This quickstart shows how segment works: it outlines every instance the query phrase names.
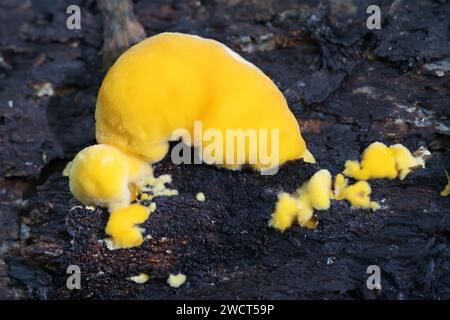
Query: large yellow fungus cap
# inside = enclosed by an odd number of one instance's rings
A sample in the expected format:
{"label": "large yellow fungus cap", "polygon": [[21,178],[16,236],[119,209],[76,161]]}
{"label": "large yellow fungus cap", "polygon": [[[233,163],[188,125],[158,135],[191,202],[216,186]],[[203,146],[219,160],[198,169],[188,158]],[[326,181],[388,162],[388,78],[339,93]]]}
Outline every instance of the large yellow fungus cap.
{"label": "large yellow fungus cap", "polygon": [[428,156],[429,152],[427,150],[423,150],[416,158],[407,148],[402,145],[398,144],[388,147],[384,144],[379,142],[374,142],[366,148],[363,153],[361,162],[350,160],[346,160],[344,174],[347,176],[360,180],[367,180],[375,178],[385,178],[394,179],[398,177],[402,180],[410,173],[412,169],[419,167],[424,167],[424,157]]}
{"label": "large yellow fungus cap", "polygon": [[279,194],[275,209],[269,222],[269,225],[281,231],[283,231],[290,227],[296,220],[300,225],[311,229],[315,227],[315,220],[313,216],[314,209],[321,210],[325,210],[330,207],[331,189],[331,175],[328,170],[322,169],[315,173],[302,187],[298,189],[294,196],[284,192]]}
{"label": "large yellow fungus cap", "polygon": [[115,249],[122,248],[129,248],[141,245],[144,240],[140,229],[137,225],[145,222],[148,218],[150,214],[148,208],[137,204],[133,204],[129,206],[112,211],[105,230],[108,235],[112,236],[113,246]]}
{"label": "large yellow fungus cap", "polygon": [[[231,146],[231,138],[226,136],[226,129],[279,129],[278,165],[287,161],[300,158],[310,161],[315,161],[307,150],[296,119],[289,109],[284,96],[272,81],[259,69],[219,42],[192,35],[177,33],[162,33],[142,41],[125,52],[110,69],[102,84],[97,100],[96,113],[96,135],[98,142],[113,145],[126,152],[142,156],[151,163],[161,160],[168,151],[168,144],[175,129],[186,129],[190,136],[194,136],[194,121],[201,121],[203,133],[209,129],[217,129],[223,136],[223,148],[215,155],[230,168],[239,168],[241,163],[226,164],[227,146]],[[210,143],[207,137],[192,140],[182,135],[183,141],[192,145],[204,147]],[[244,163],[249,163],[250,158],[257,156],[251,147],[246,147]],[[259,157],[253,166],[258,169],[264,169],[268,167]],[[270,151],[273,142],[269,133],[266,148]],[[258,147],[263,143],[259,138]]]}
{"label": "large yellow fungus cap", "polygon": [[127,154],[112,146],[100,144],[88,147],[79,152],[72,162],[68,165],[65,172],[69,177],[70,189],[73,195],[85,205],[98,205],[113,208],[128,206],[137,191],[137,187],[145,177],[153,175],[151,166],[141,159]]}

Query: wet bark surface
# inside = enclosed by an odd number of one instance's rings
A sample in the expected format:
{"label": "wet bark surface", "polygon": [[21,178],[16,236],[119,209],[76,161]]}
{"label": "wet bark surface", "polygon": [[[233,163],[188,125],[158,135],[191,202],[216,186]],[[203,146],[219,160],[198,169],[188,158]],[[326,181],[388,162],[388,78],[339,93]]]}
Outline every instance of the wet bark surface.
{"label": "wet bark surface", "polygon": [[[298,119],[309,148],[318,161],[314,166],[298,161],[286,164],[276,176],[262,176],[250,171],[232,172],[205,165],[175,166],[167,158],[155,166],[157,174],[170,173],[174,179],[171,187],[179,190],[180,196],[158,198],[156,211],[143,226],[152,237],[139,248],[109,251],[103,243],[107,212],[101,208],[92,210],[81,207],[69,192],[67,179],[60,174],[65,165],[82,147],[95,143],[94,112],[96,95],[104,74],[100,53],[103,43],[102,16],[94,1],[2,1],[0,7],[0,297],[51,299],[108,298],[168,299],[185,298],[274,298],[401,299],[424,298],[442,299],[450,297],[450,199],[439,195],[446,182],[444,170],[450,170],[449,108],[450,84],[449,29],[450,5],[445,1],[230,1],[136,1],[133,10],[149,36],[168,30],[192,33],[220,40],[258,66],[275,81]],[[414,172],[404,180],[372,181],[373,199],[382,203],[382,209],[375,212],[352,209],[346,202],[333,202],[330,210],[317,212],[319,223],[315,231],[296,226],[282,233],[266,226],[278,194],[281,190],[292,192],[320,168],[328,168],[334,175],[342,170],[345,159],[357,159],[364,148],[373,141],[403,144],[413,150],[425,145],[433,153],[425,168]],[[366,7],[376,3],[382,8],[382,30],[367,30]],[[69,4],[79,4],[82,14],[80,31],[66,29],[66,9]],[[68,290],[66,268],[72,264],[80,266],[82,273],[82,290]],[[367,290],[368,265],[381,266],[382,291]],[[166,283],[168,273],[186,273],[187,281],[180,289],[172,289]],[[126,279],[142,272],[148,273],[151,278],[146,284],[137,284]],[[200,190],[207,195],[204,204],[194,199]]]}

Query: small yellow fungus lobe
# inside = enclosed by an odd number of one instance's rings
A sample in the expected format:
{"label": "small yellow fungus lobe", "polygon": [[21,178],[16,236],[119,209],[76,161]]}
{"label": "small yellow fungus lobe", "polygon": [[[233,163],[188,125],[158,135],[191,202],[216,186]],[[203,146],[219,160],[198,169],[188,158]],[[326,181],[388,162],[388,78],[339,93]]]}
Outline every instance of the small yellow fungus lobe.
{"label": "small yellow fungus lobe", "polygon": [[343,174],[338,174],[337,176],[336,174],[334,185],[334,198],[337,198],[340,194],[348,185],[348,181]]}
{"label": "small yellow fungus lobe", "polygon": [[136,276],[132,276],[128,278],[129,280],[134,282],[140,284],[146,283],[150,278],[150,276],[145,273],[140,273],[140,274]]}
{"label": "small yellow fungus lobe", "polygon": [[448,182],[444,189],[444,190],[441,191],[441,196],[445,197],[450,195],[450,179],[449,175],[447,171],[445,171]]}
{"label": "small yellow fungus lobe", "polygon": [[144,240],[140,229],[137,225],[144,223],[148,218],[150,214],[148,208],[137,204],[133,204],[125,208],[122,208],[112,211],[108,222],[105,231],[108,235],[112,236],[113,243],[115,249],[124,248],[129,248],[141,245]]}
{"label": "small yellow fungus lobe", "polygon": [[[238,161],[233,149],[227,147],[233,144],[235,136],[225,134],[227,130],[278,130],[278,141],[267,140],[266,150],[272,150],[271,144],[278,143],[278,166],[287,161],[302,158],[313,163],[314,159],[307,149],[300,132],[299,124],[289,108],[283,95],[273,82],[259,69],[219,42],[192,35],[177,33],[162,33],[144,40],[126,51],[110,69],[103,82],[99,92],[96,108],[96,136],[98,142],[113,145],[128,153],[142,156],[149,162],[157,162],[167,154],[170,140],[182,137],[187,144],[205,148],[210,144],[210,137],[190,140],[187,136],[194,136],[194,122],[201,121],[204,131],[211,129],[219,132],[223,138],[222,149],[218,150],[213,159],[205,159],[208,163],[225,164],[227,168],[237,168],[253,159],[257,158],[256,162],[251,163],[256,169],[267,169],[267,163],[259,158],[255,148],[246,147],[245,156]],[[172,134],[181,128],[186,133],[174,138]],[[258,140],[258,151],[263,142]],[[232,159],[232,165],[227,160]]]}
{"label": "small yellow fungus lobe", "polygon": [[328,170],[322,169],[314,174],[309,181],[306,186],[306,192],[301,190],[300,190],[299,194],[308,194],[311,203],[314,208],[318,210],[324,210],[329,209],[330,205],[331,185],[331,175]]}
{"label": "small yellow fungus lobe", "polygon": [[269,225],[281,231],[283,231],[290,227],[293,224],[298,212],[297,199],[288,193],[283,192],[279,194],[278,199],[275,210],[269,223]]}
{"label": "small yellow fungus lobe", "polygon": [[[152,212],[156,211],[156,203],[151,201],[155,196],[170,196],[178,194],[177,190],[167,188],[166,184],[171,182],[171,175],[162,175],[154,178],[151,166],[143,159],[123,152],[114,146],[100,144],[86,148],[79,152],[73,161],[67,165],[64,171],[69,177],[71,193],[84,204],[108,207],[110,213],[110,217],[106,227],[106,233],[112,236],[112,241],[107,243],[109,248],[128,248],[140,245],[143,241],[140,229],[136,225],[144,222]],[[142,202],[147,201],[146,206],[129,204],[138,198]]]}
{"label": "small yellow fungus lobe", "polygon": [[85,205],[96,205],[103,206],[113,209],[128,206],[131,201],[135,196],[137,186],[141,184],[143,179],[148,176],[152,176],[152,168],[143,160],[125,153],[112,146],[100,144],[88,147],[79,152],[72,162],[66,168],[66,173],[69,177],[70,189],[73,195]]}
{"label": "small yellow fungus lobe", "polygon": [[186,275],[185,275],[181,273],[176,274],[178,275],[170,274],[167,281],[167,282],[169,286],[174,288],[178,288],[185,283],[186,279],[187,279]]}
{"label": "small yellow fungus lobe", "polygon": [[284,192],[279,194],[276,206],[275,211],[272,215],[269,225],[281,231],[283,231],[290,227],[296,220],[300,225],[311,229],[315,228],[316,222],[313,216],[314,209],[321,210],[325,210],[330,207],[331,189],[331,175],[328,170],[322,169],[314,174],[304,185],[297,190],[295,196]]}
{"label": "small yellow fungus lobe", "polygon": [[174,196],[179,194],[177,190],[169,188],[165,185],[172,182],[172,178],[169,174],[165,174],[157,177],[150,175],[144,180],[143,185],[141,189],[142,194],[141,195],[141,199],[146,200],[151,200],[156,197],[161,196]]}
{"label": "small yellow fungus lobe", "polygon": [[206,197],[204,193],[202,192],[198,192],[196,195],[196,199],[201,202],[204,202],[206,199]]}
{"label": "small yellow fungus lobe", "polygon": [[361,208],[369,208],[375,211],[375,210],[379,209],[379,203],[370,200],[371,189],[370,185],[365,181],[359,181],[352,185],[348,186],[348,182],[342,174],[338,174],[335,179],[334,192],[334,198],[337,200],[347,200],[351,203],[352,207]]}
{"label": "small yellow fungus lobe", "polygon": [[346,160],[344,173],[346,176],[354,178],[358,180],[367,180],[375,178],[385,178],[394,179],[398,177],[402,180],[410,173],[412,169],[425,166],[424,158],[430,154],[426,149],[419,149],[420,155],[414,156],[405,146],[398,144],[388,147],[384,144],[379,142],[374,142],[366,148],[363,153],[361,162],[350,160]]}

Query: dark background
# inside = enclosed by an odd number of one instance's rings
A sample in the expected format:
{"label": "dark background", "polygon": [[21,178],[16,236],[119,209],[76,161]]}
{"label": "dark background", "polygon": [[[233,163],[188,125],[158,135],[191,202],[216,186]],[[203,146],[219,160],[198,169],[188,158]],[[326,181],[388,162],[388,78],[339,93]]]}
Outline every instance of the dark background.
{"label": "dark background", "polygon": [[[105,210],[69,210],[76,202],[68,192],[67,179],[61,177],[61,169],[81,148],[94,143],[94,113],[96,94],[105,73],[100,53],[103,43],[103,20],[95,1],[6,1],[0,4],[0,298],[243,298],[258,299],[267,298],[408,299],[419,298],[446,299],[450,298],[450,199],[438,195],[446,183],[444,169],[449,170],[450,148],[450,59],[449,30],[450,6],[447,1],[284,1],[267,0],[257,1],[134,1],[134,12],[149,36],[165,31],[176,31],[196,34],[221,41],[261,68],[280,88],[301,125],[303,136],[319,163],[312,167],[299,162],[287,165],[276,177],[262,178],[250,172],[237,174],[203,166],[175,168],[167,159],[156,166],[157,172],[172,174],[180,196],[158,200],[158,210],[145,225],[155,238],[140,248],[110,252],[97,242],[104,237]],[[415,172],[403,181],[377,181],[371,182],[374,200],[383,201],[384,208],[376,212],[350,209],[347,203],[335,203],[329,211],[319,213],[319,224],[315,232],[296,227],[282,234],[266,226],[279,190],[293,191],[318,168],[327,168],[334,174],[340,172],[346,159],[357,159],[364,148],[373,141],[404,144],[412,150],[426,145],[433,154],[426,169]],[[76,292],[65,289],[65,269],[72,263],[80,265],[83,275],[82,289]],[[380,265],[383,289],[379,292],[366,290],[365,282],[367,265]],[[382,30],[366,29],[366,7],[376,3],[382,8]],[[82,10],[81,30],[68,30],[66,9],[69,4],[78,4]],[[179,290],[170,289],[165,283],[168,273],[179,271],[187,274],[188,282]],[[146,285],[134,284],[125,278],[140,272],[148,272],[152,278]],[[198,191],[206,192],[207,202],[202,207],[193,198]]]}

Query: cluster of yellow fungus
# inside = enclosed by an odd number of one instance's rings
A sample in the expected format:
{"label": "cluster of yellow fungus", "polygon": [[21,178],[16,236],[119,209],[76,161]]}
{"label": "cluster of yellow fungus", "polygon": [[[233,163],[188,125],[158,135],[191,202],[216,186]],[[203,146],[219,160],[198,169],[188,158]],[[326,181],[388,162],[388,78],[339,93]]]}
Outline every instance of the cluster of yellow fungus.
{"label": "cluster of yellow fungus", "polygon": [[[330,199],[349,201],[352,207],[376,210],[381,207],[378,203],[371,200],[370,196],[372,189],[366,180],[376,178],[403,179],[415,168],[424,167],[426,158],[430,155],[428,150],[421,148],[414,155],[403,145],[397,144],[389,147],[379,142],[374,142],[366,148],[363,154],[361,163],[350,160],[346,160],[344,173],[336,176],[334,182],[334,191],[331,190],[331,174],[326,170],[321,170],[316,173],[293,195],[284,192],[280,194],[270,221],[269,225],[281,231],[285,230],[291,226],[296,218],[300,225],[309,228],[315,228],[316,222],[313,218],[313,209],[324,210],[330,208]],[[348,180],[345,176],[360,180],[350,186]],[[441,194],[447,196],[450,192],[450,179],[449,184]]]}
{"label": "cluster of yellow fungus", "polygon": [[143,241],[141,229],[136,226],[146,221],[150,213],[156,210],[156,204],[151,202],[148,208],[138,204],[130,205],[137,197],[141,191],[151,189],[152,193],[151,197],[145,193],[140,196],[152,198],[155,196],[176,194],[176,190],[166,189],[164,184],[171,181],[170,176],[164,175],[155,179],[151,166],[142,158],[126,153],[115,147],[103,144],[88,147],[79,152],[72,162],[67,165],[63,173],[69,177],[69,184],[72,194],[86,206],[104,206],[110,210],[110,216],[105,232],[112,237],[112,248],[127,248],[140,245]]}
{"label": "cluster of yellow fungus", "polygon": [[447,171],[445,171],[448,182],[444,189],[441,192],[441,196],[445,197],[450,195],[450,179],[449,175]]}
{"label": "cluster of yellow fungus", "polygon": [[295,196],[284,192],[279,195],[276,205],[275,211],[272,215],[269,225],[281,231],[283,231],[290,227],[296,220],[299,225],[309,228],[315,228],[316,222],[313,216],[314,209],[321,210],[325,210],[330,207],[331,189],[331,175],[328,170],[322,169],[314,174],[309,181],[308,181],[296,191]]}
{"label": "cluster of yellow fungus", "polygon": [[73,161],[69,163],[63,173],[69,177],[69,183],[72,194],[86,206],[97,205],[107,207],[110,211],[110,217],[105,230],[112,238],[111,249],[128,248],[140,245],[143,241],[141,230],[137,225],[141,224],[147,220],[151,212],[156,210],[155,202],[150,202],[148,207],[137,204],[129,205],[139,196],[141,200],[151,200],[157,196],[168,196],[177,194],[177,190],[166,188],[165,184],[171,182],[171,175],[162,175],[154,178],[151,166],[143,159],[126,153],[113,146],[101,144],[88,147],[79,152]]}
{"label": "cluster of yellow fungus", "polygon": [[[277,166],[290,160],[301,159],[308,162],[315,162],[314,158],[308,150],[301,135],[299,125],[278,88],[262,71],[219,42],[181,33],[162,33],[142,41],[125,52],[109,70],[100,89],[96,106],[96,137],[99,144],[82,150],[64,172],[69,176],[71,193],[85,205],[96,205],[108,207],[111,214],[105,232],[112,236],[114,248],[127,248],[140,245],[143,241],[142,233],[138,225],[144,222],[157,207],[152,201],[155,197],[176,195],[177,191],[165,187],[171,180],[169,175],[154,177],[150,164],[159,161],[167,154],[170,141],[182,139],[185,144],[201,149],[208,146],[212,137],[195,137],[195,123],[201,122],[204,131],[210,129],[220,133],[223,140],[222,149],[216,150],[214,159],[203,159],[207,162],[238,170],[243,163],[250,163],[256,170],[268,170],[267,163],[260,160],[260,146],[263,142],[258,140],[256,148],[246,145],[244,158],[235,155],[238,151],[234,135],[227,135],[229,129],[239,130],[278,131],[278,141],[265,141],[266,150],[277,144]],[[342,174],[335,177],[334,194],[331,189],[332,179],[328,170],[320,170],[293,195],[281,192],[269,225],[283,231],[297,221],[302,227],[315,228],[314,210],[325,210],[329,208],[331,199],[348,200],[353,206],[377,210],[378,204],[370,200],[371,189],[366,180],[350,185]],[[405,178],[411,170],[424,165],[424,157],[412,155],[403,145],[387,146],[376,141],[364,151],[361,162],[349,160],[345,163],[344,175],[360,181],[374,178]],[[185,275],[169,276],[169,284],[185,282]],[[148,208],[139,204],[129,204],[136,200],[149,203]],[[196,195],[197,201],[204,201],[206,196],[202,192]],[[228,159],[235,159],[236,163],[228,163]]]}
{"label": "cluster of yellow fungus", "polygon": [[[106,228],[106,233],[112,236],[111,248],[127,248],[139,245],[144,241],[138,225],[144,222],[156,208],[153,197],[176,195],[178,191],[166,188],[165,184],[170,182],[170,175],[164,175],[154,178],[150,164],[160,160],[167,154],[170,140],[181,139],[188,145],[203,148],[211,137],[190,138],[196,123],[201,122],[204,130],[214,129],[224,136],[223,150],[216,151],[224,161],[212,162],[229,168],[238,169],[243,163],[226,163],[228,151],[233,152],[233,160],[237,149],[229,149],[228,145],[234,142],[227,136],[227,130],[277,130],[279,141],[266,141],[268,149],[277,143],[277,166],[287,161],[301,158],[314,163],[314,158],[307,149],[297,121],[289,109],[285,99],[274,83],[259,69],[219,42],[181,33],[163,33],[147,39],[127,50],[110,69],[103,82],[98,95],[96,107],[96,138],[100,144],[83,149],[67,167],[65,173],[70,178],[70,190],[76,198],[86,205],[108,207],[111,215]],[[260,150],[245,146],[244,163],[249,163]],[[251,163],[255,169],[264,170],[269,167],[257,157],[258,161]],[[134,200],[148,203],[148,208],[140,205],[129,205]],[[199,193],[196,198],[201,202],[206,198]],[[189,134],[174,135],[181,129]],[[258,146],[264,142],[257,140]],[[205,159],[209,164],[211,159]]]}
{"label": "cluster of yellow fungus", "polygon": [[358,180],[367,180],[375,178],[383,178],[394,179],[398,177],[402,180],[410,173],[412,169],[425,166],[424,157],[430,153],[422,153],[416,157],[405,147],[403,145],[397,144],[388,147],[384,144],[379,142],[374,142],[366,148],[363,153],[361,162],[350,160],[346,160],[344,173],[346,176],[354,178]]}

